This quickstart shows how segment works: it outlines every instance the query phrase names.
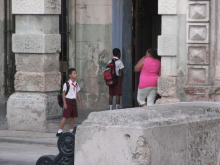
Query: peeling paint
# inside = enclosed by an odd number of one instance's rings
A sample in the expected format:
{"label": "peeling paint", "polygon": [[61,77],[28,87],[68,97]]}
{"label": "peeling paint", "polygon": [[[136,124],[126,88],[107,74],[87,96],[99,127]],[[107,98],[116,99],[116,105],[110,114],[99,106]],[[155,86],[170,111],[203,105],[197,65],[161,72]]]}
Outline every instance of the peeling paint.
{"label": "peeling paint", "polygon": [[99,69],[104,69],[106,66],[108,64],[103,61],[100,61],[99,64]]}

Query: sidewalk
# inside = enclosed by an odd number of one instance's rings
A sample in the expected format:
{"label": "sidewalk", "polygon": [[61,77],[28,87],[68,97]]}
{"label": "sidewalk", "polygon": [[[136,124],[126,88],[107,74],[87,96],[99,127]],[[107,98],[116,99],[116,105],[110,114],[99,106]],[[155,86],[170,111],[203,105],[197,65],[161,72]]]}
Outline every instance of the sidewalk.
{"label": "sidewalk", "polygon": [[59,152],[57,146],[57,142],[58,138],[55,135],[55,133],[42,133],[36,132],[22,131],[18,131],[0,130],[0,165],[35,165],[35,164],[39,157],[43,156],[44,155],[57,155]]}

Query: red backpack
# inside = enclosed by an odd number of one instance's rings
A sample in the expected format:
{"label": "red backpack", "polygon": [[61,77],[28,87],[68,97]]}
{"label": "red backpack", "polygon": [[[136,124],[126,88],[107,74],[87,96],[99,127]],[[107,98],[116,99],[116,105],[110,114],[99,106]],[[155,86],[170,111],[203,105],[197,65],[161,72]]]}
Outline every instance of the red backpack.
{"label": "red backpack", "polygon": [[108,86],[116,84],[117,80],[117,77],[115,69],[115,61],[117,61],[117,59],[113,58],[111,62],[107,65],[105,70],[103,74],[105,82],[106,82],[106,86],[107,84]]}

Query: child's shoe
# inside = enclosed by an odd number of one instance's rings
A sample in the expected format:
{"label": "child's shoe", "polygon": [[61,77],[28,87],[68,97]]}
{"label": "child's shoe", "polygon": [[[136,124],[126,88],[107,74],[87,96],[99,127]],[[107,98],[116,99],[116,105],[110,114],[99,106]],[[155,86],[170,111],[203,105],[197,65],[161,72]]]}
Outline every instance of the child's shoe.
{"label": "child's shoe", "polygon": [[59,137],[62,133],[63,132],[59,133],[57,131],[56,137]]}

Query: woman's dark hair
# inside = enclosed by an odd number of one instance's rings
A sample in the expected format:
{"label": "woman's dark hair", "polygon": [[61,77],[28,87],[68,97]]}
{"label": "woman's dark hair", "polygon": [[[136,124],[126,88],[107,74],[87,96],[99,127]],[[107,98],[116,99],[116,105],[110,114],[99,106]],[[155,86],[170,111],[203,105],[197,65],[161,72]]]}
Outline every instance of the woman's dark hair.
{"label": "woman's dark hair", "polygon": [[157,50],[155,49],[150,48],[146,50],[148,51],[147,52],[150,54],[151,54],[152,57],[156,59],[159,59],[159,57],[157,53]]}
{"label": "woman's dark hair", "polygon": [[77,71],[76,70],[75,68],[70,68],[68,71],[68,75],[72,74],[73,71]]}
{"label": "woman's dark hair", "polygon": [[113,54],[114,56],[118,56],[119,53],[120,55],[120,49],[116,48],[113,49]]}

